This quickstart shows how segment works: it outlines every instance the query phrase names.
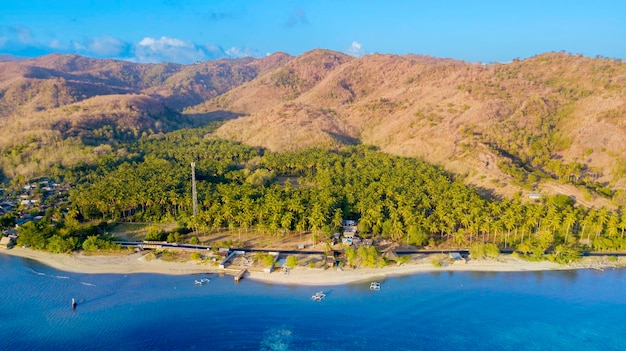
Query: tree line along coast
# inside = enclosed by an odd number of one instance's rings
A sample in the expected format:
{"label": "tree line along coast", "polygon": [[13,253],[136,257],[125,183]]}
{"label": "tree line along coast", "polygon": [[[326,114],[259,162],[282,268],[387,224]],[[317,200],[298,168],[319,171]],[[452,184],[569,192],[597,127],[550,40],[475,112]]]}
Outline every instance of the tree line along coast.
{"label": "tree line along coast", "polygon": [[[4,235],[17,235],[17,244],[54,252],[121,250],[110,233],[111,222],[177,222],[176,230],[149,232],[145,239],[178,242],[199,242],[198,237],[216,230],[225,230],[264,237],[269,242],[290,233],[304,235],[314,242],[331,242],[345,219],[358,220],[358,235],[375,243],[382,240],[416,247],[472,249],[513,250],[523,257],[535,260],[546,259],[561,263],[576,261],[584,251],[625,251],[626,218],[621,211],[577,206],[574,200],[564,195],[545,196],[536,201],[528,201],[521,193],[510,199],[482,197],[477,190],[464,184],[463,179],[418,159],[393,156],[364,145],[344,147],[336,150],[313,148],[296,152],[275,152],[215,138],[204,137],[216,126],[210,125],[202,128],[186,129],[115,145],[114,152],[99,157],[95,163],[50,169],[49,178],[69,189],[66,196],[52,197],[45,209],[37,204],[19,204],[15,201],[24,191],[25,179],[14,179],[3,187],[3,206],[0,223]],[[192,161],[195,165],[198,213],[193,213],[191,166]]]}

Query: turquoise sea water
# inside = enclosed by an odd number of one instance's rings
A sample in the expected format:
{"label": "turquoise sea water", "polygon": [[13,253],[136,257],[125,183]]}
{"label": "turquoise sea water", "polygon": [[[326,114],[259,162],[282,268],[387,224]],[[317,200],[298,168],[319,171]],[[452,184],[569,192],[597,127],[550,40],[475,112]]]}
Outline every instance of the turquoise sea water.
{"label": "turquoise sea water", "polygon": [[[246,280],[236,284],[231,277],[209,276],[210,282],[202,286],[194,286],[194,280],[203,276],[171,276],[151,274],[116,275],[112,274],[89,275],[59,271],[30,260],[0,254],[0,350],[465,350],[626,350],[626,270],[501,273],[457,273],[440,272],[385,279],[380,291],[369,291],[369,283],[338,286],[315,287],[272,285]],[[328,295],[322,302],[314,302],[309,297],[321,289]],[[80,303],[75,311],[70,306],[72,296]]]}

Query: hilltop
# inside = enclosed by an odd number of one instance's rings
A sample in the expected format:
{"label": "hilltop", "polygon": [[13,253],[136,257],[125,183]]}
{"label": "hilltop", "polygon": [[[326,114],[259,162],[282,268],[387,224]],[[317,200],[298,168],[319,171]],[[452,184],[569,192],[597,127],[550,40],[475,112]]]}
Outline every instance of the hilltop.
{"label": "hilltop", "polygon": [[[464,177],[468,182],[497,195],[511,196],[518,191],[531,192],[564,193],[574,196],[583,203],[608,205],[606,199],[617,189],[625,189],[626,153],[620,141],[625,139],[626,65],[617,61],[598,58],[594,59],[561,53],[549,53],[505,64],[479,64],[422,56],[372,55],[356,59],[320,50],[307,53],[290,61],[288,65],[267,73],[195,109],[200,110],[226,109],[246,116],[226,122],[215,134],[220,137],[229,138],[279,151],[317,146],[333,148],[343,144],[371,144],[388,153],[425,159]],[[256,91],[271,92],[271,97],[258,102]],[[623,194],[612,197],[624,204]]]}
{"label": "hilltop", "polygon": [[[440,165],[481,190],[486,195],[511,197],[520,192],[564,193],[589,206],[613,206],[626,204],[626,151],[621,144],[626,138],[626,64],[615,60],[577,56],[564,53],[548,53],[504,64],[484,64],[414,55],[370,55],[358,58],[327,50],[314,50],[295,57],[280,52],[261,59],[216,60],[189,65],[170,64],[139,64],[122,61],[91,59],[75,55],[53,55],[32,59],[0,62],[0,148],[4,156],[0,165],[5,175],[32,177],[59,163],[92,162],[95,149],[99,153],[117,152],[117,142],[203,124],[211,120],[224,120],[223,125],[209,137],[227,138],[277,151],[294,151],[309,147],[338,148],[343,145],[370,144],[387,153],[418,158]],[[51,147],[62,151],[63,157],[51,157]]]}

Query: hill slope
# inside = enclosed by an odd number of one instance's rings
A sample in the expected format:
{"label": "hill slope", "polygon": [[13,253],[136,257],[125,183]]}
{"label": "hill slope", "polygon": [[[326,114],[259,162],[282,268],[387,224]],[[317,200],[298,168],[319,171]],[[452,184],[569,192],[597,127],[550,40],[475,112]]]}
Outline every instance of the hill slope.
{"label": "hill slope", "polygon": [[[269,72],[221,97],[218,101],[235,101],[222,106],[251,115],[225,123],[215,135],[277,150],[290,150],[312,146],[332,147],[344,143],[363,143],[375,145],[389,153],[422,158],[441,165],[456,173],[467,175],[470,183],[508,195],[541,180],[546,192],[562,191],[590,201],[595,197],[586,190],[609,193],[626,187],[624,170],[626,153],[619,140],[626,140],[626,64],[612,60],[587,58],[558,53],[548,53],[525,60],[502,64],[484,65],[416,56],[372,55],[350,60],[327,69],[328,74],[313,87],[293,90],[278,96],[270,78],[280,71]],[[272,105],[253,111],[243,108],[255,104],[254,91],[274,89]],[[299,57],[289,62],[297,77]],[[585,185],[581,193],[566,183]],[[318,69],[325,67],[320,61]]]}
{"label": "hill slope", "polygon": [[98,147],[97,153],[114,151],[117,142],[205,123],[208,119],[230,117],[228,112],[188,115],[181,114],[184,109],[220,95],[291,59],[287,54],[276,54],[260,60],[247,59],[210,61],[187,66],[168,63],[156,64],[137,64],[125,61],[92,59],[75,55],[52,55],[19,61],[0,62],[0,151],[3,156],[0,160],[1,173],[11,178],[18,175],[28,178],[48,173],[50,167],[61,167],[81,162],[93,162],[96,156],[92,148]]}
{"label": "hill slope", "polygon": [[192,65],[160,64],[136,64],[122,61],[90,59],[74,55],[53,55],[29,60],[0,62],[0,126],[5,134],[0,147],[12,161],[1,164],[6,175],[29,174],[19,170],[19,165],[33,158],[24,156],[24,150],[63,140],[75,140],[78,145],[96,146],[104,143],[115,147],[114,142],[197,124],[212,118],[229,119],[213,135],[275,150],[295,150],[313,146],[335,148],[348,144],[372,144],[389,153],[420,158],[441,165],[489,193],[512,196],[520,190],[568,194],[589,205],[626,204],[626,151],[622,144],[626,137],[626,64],[614,60],[550,53],[505,64],[482,65],[425,56],[370,55],[358,58],[327,50],[314,50],[297,57],[279,53],[260,59],[217,60]]}

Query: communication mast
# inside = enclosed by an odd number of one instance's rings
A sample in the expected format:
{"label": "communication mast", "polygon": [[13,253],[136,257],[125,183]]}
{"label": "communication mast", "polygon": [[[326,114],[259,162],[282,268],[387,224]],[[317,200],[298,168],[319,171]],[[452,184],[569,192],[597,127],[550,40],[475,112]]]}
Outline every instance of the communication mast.
{"label": "communication mast", "polygon": [[197,200],[196,179],[195,176],[195,163],[193,162],[191,163],[192,177],[192,196],[193,216],[197,216],[198,213]]}

